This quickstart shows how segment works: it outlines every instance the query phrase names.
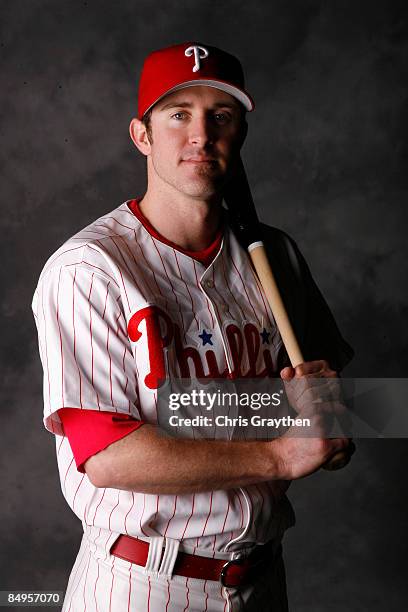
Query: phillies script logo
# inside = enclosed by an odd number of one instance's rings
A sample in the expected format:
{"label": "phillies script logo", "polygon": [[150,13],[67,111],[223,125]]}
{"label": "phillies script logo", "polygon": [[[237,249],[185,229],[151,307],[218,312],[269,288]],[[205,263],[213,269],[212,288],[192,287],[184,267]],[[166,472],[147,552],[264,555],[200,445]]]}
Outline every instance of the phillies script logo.
{"label": "phillies script logo", "polygon": [[[229,324],[226,329],[226,335],[232,358],[233,370],[230,374],[228,369],[220,371],[214,351],[210,349],[201,349],[201,353],[196,347],[183,345],[180,327],[172,321],[166,312],[155,306],[150,306],[140,310],[133,315],[128,326],[128,333],[131,340],[137,342],[146,334],[149,358],[149,372],[145,377],[144,382],[148,388],[155,389],[163,385],[167,376],[165,356],[165,349],[170,347],[174,349],[179,371],[180,378],[191,379],[192,377],[204,380],[218,378],[245,378],[272,377],[276,376],[269,348],[265,348],[262,352],[264,366],[260,371],[256,372],[256,366],[261,346],[261,338],[263,343],[269,344],[269,333],[264,330],[261,334],[253,323],[247,323],[242,330],[236,324]],[[200,336],[204,344],[212,345],[211,335],[204,331]],[[242,372],[242,364],[245,356],[249,367],[246,372]],[[143,322],[146,327],[140,332]]]}

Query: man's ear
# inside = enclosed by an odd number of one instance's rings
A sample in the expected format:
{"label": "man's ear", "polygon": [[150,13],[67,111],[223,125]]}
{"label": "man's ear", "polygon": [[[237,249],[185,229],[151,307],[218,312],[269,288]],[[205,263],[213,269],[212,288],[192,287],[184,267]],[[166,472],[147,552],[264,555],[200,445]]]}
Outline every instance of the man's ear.
{"label": "man's ear", "polygon": [[146,126],[137,118],[133,118],[130,123],[129,130],[130,136],[133,142],[142,154],[146,156],[150,154],[151,150],[151,145],[148,137],[147,130]]}

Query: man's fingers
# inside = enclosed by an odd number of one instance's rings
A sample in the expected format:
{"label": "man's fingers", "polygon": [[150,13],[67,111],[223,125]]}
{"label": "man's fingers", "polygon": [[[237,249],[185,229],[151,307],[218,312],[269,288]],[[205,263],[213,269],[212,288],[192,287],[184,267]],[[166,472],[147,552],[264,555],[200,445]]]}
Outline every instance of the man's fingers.
{"label": "man's fingers", "polygon": [[338,441],[341,441],[341,448],[332,453],[329,459],[325,463],[322,467],[326,470],[331,471],[340,469],[346,466],[350,462],[351,458],[354,453],[356,449],[355,445],[350,437],[347,439],[338,439]]}
{"label": "man's fingers", "polygon": [[287,381],[291,380],[294,376],[295,375],[295,371],[294,368],[290,367],[286,367],[281,370],[280,375],[282,379]]}
{"label": "man's fingers", "polygon": [[290,367],[286,367],[281,370],[280,375],[283,380],[290,380],[294,377],[298,378],[305,377],[327,377],[325,378],[337,377],[337,372],[331,369],[327,361],[325,360],[316,360],[302,363],[296,366],[296,368]]}
{"label": "man's fingers", "polygon": [[317,377],[333,377],[337,376],[337,373],[331,369],[327,361],[325,360],[314,360],[316,361],[305,362],[296,366],[295,371],[295,377],[302,377],[306,376]]}
{"label": "man's fingers", "polygon": [[351,438],[332,438],[331,440],[333,447],[334,453],[341,452],[345,452],[348,454],[353,454],[355,450],[355,446]]}

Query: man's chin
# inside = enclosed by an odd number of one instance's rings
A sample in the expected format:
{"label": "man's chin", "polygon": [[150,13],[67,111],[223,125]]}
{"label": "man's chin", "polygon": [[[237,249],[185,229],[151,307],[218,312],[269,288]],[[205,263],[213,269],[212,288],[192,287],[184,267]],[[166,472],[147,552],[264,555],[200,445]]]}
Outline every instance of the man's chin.
{"label": "man's chin", "polygon": [[221,194],[223,188],[224,182],[222,179],[219,181],[203,181],[191,183],[187,183],[183,184],[182,191],[188,195],[195,198],[200,199],[207,199],[213,197],[218,194]]}

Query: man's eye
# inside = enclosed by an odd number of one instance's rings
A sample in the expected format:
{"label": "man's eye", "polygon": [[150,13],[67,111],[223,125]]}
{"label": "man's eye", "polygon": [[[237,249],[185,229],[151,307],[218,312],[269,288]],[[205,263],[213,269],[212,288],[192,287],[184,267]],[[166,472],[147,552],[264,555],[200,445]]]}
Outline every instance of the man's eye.
{"label": "man's eye", "polygon": [[224,113],[216,113],[214,116],[215,120],[219,123],[224,123],[228,122],[230,118],[228,114]]}
{"label": "man's eye", "polygon": [[175,118],[176,120],[180,120],[184,118],[185,117],[185,113],[183,112],[177,112],[172,115],[172,118]]}

